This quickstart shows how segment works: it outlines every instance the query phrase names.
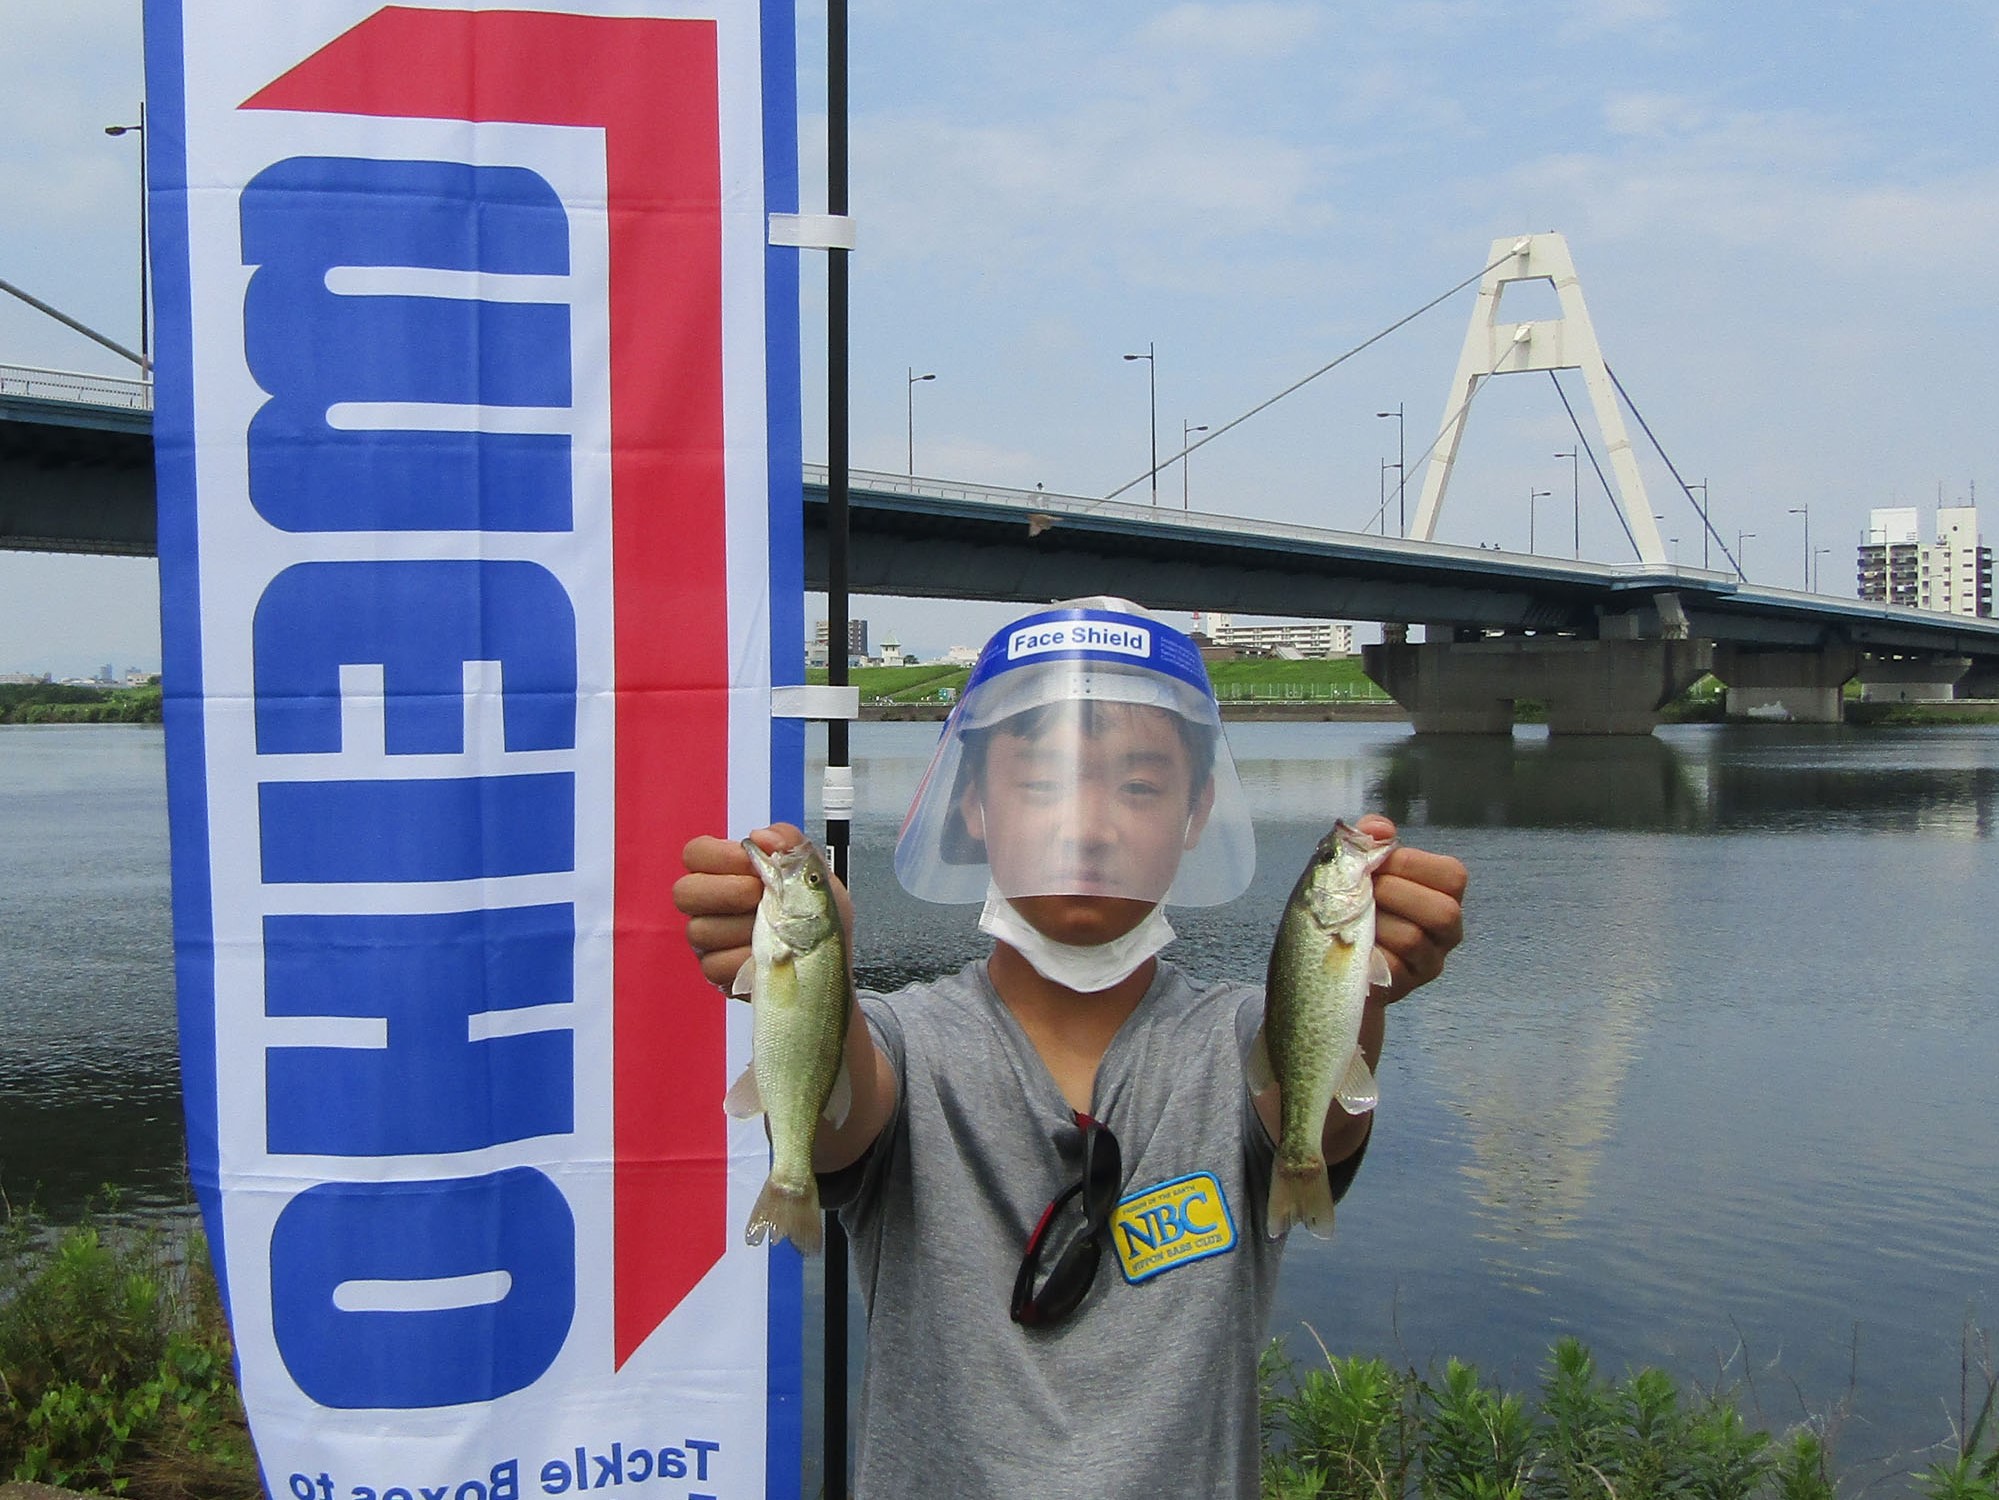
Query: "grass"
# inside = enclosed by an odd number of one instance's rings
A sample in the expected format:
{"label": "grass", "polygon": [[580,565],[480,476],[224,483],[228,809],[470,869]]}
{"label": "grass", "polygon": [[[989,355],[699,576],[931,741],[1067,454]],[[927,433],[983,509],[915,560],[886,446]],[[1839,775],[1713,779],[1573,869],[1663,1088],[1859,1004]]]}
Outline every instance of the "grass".
{"label": "grass", "polygon": [[14,1212],[0,1229],[0,1477],[146,1500],[257,1500],[262,1490],[233,1373],[232,1348],[203,1240],[118,1223],[109,1212],[94,1212],[87,1222],[57,1231],[31,1212]]}
{"label": "grass", "polygon": [[[1273,1343],[1263,1362],[1265,1438],[1262,1493],[1266,1500],[1818,1500],[1832,1500],[1838,1488],[1828,1435],[1809,1422],[1772,1435],[1745,1421],[1731,1389],[1681,1391],[1667,1374],[1648,1367],[1615,1382],[1601,1374],[1585,1345],[1570,1337],[1550,1351],[1536,1402],[1484,1384],[1473,1367],[1451,1359],[1438,1379],[1395,1370],[1379,1359],[1325,1356],[1323,1366],[1299,1373]],[[1999,1500],[1999,1442],[1990,1441],[1998,1389],[1987,1348],[1975,1362],[1968,1333],[1956,1456],[1910,1477],[1914,1492],[1931,1500]]]}
{"label": "grass", "polygon": [[[1209,663],[1209,674],[1221,702],[1370,699],[1386,701],[1387,695],[1362,673],[1359,657],[1324,660],[1244,660]],[[901,667],[854,668],[849,675],[863,703],[955,702],[969,675],[969,669],[938,664]],[[808,669],[807,680],[813,683],[826,682],[824,669]]]}
{"label": "grass", "polygon": [[101,723],[159,723],[162,719],[162,691],[156,678],[148,686],[108,688],[46,683],[0,684],[0,724]]}

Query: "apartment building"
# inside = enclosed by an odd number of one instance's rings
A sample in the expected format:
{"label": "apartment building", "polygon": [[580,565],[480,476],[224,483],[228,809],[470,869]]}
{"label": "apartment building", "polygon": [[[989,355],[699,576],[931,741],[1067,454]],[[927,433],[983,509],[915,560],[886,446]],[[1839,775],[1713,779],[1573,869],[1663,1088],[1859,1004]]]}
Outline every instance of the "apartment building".
{"label": "apartment building", "polygon": [[1968,616],[1993,616],[1993,550],[1980,544],[1975,506],[1957,506],[1938,509],[1936,541],[1920,542],[1916,508],[1879,509],[1871,512],[1867,538],[1859,550],[1857,569],[1858,595],[1863,599]]}

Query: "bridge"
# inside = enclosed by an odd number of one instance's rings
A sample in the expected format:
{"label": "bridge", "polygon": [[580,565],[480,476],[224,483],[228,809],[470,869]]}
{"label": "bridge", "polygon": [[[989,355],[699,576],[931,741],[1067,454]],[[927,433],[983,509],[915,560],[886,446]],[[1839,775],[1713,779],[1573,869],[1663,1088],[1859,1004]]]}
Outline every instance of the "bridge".
{"label": "bridge", "polygon": [[[1515,699],[1543,700],[1558,732],[1644,732],[1661,706],[1708,670],[1730,686],[1732,712],[1798,720],[1835,721],[1841,685],[1857,673],[1881,685],[1901,680],[1922,696],[1947,696],[1956,678],[1999,679],[1999,623],[1754,585],[1727,573],[1666,564],[1577,561],[1162,508],[1097,498],[859,471],[850,480],[851,585],[857,593],[1029,603],[1114,589],[1159,608],[1384,622],[1388,640],[1368,650],[1368,668],[1427,731],[1493,732],[1510,726]],[[150,403],[140,383],[0,367],[0,547],[147,555],[156,549]],[[827,471],[808,464],[805,474],[807,586],[825,587]],[[1424,642],[1406,640],[1408,625],[1424,626]]]}

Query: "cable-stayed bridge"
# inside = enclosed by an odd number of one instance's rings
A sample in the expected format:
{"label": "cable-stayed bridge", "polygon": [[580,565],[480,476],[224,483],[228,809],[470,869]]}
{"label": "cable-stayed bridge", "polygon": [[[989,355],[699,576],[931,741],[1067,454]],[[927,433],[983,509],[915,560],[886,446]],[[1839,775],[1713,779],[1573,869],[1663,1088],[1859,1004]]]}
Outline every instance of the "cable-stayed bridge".
{"label": "cable-stayed bridge", "polygon": [[[1949,696],[1955,683],[1987,694],[1999,688],[1999,622],[1753,585],[1737,574],[1667,563],[1617,397],[1624,394],[1603,359],[1561,235],[1495,240],[1481,285],[1438,437],[1416,461],[1426,465],[1411,536],[1398,538],[1167,509],[1133,502],[861,471],[849,477],[850,587],[860,593],[1029,603],[1111,591],[1158,608],[1382,622],[1384,643],[1367,648],[1368,672],[1409,709],[1418,731],[1495,732],[1509,728],[1517,699],[1541,700],[1557,732],[1647,732],[1661,707],[1708,671],[1730,686],[1730,710],[1749,716],[1836,722],[1844,683],[1855,677],[1906,696]],[[1440,543],[1433,539],[1467,416],[1482,384],[1504,374],[1581,371],[1609,470],[1590,452],[1639,558],[1635,563],[1585,562]],[[150,389],[141,383],[0,366],[0,547],[150,555],[155,545]],[[806,584],[824,588],[829,475],[806,466]],[[1499,320],[1505,287],[1536,279],[1554,283],[1562,315],[1532,323]],[[1289,389],[1208,435],[1208,442],[1289,393]],[[1372,339],[1305,379],[1332,369]]]}

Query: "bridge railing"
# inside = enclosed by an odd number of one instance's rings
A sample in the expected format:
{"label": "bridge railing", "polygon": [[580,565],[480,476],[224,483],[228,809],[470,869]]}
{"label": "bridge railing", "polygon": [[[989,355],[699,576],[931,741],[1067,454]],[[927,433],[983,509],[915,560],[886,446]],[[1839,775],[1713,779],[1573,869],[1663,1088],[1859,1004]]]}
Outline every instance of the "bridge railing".
{"label": "bridge railing", "polygon": [[153,405],[152,382],[76,372],[0,364],[0,396],[14,396],[92,406],[149,411]]}

